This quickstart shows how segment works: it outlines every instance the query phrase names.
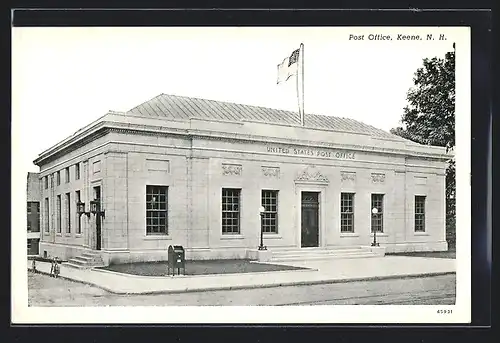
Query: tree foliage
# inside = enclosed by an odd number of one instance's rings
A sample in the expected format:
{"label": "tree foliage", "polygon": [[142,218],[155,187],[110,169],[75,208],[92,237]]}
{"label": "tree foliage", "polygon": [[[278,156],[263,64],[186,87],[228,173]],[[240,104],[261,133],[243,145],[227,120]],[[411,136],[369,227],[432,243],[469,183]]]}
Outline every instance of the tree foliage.
{"label": "tree foliage", "polygon": [[407,94],[408,105],[404,109],[404,113],[401,120],[403,126],[395,128],[391,132],[398,135],[416,142],[427,145],[441,146],[446,147],[448,151],[455,146],[455,52],[448,52],[443,60],[435,57],[431,59],[427,58],[423,60],[423,66],[415,72],[413,80],[414,87],[410,88]]}
{"label": "tree foliage", "polygon": [[[447,52],[444,59],[436,58],[424,58],[422,67],[418,68],[414,75],[413,85],[406,94],[408,103],[405,107],[401,120],[402,126],[391,129],[391,133],[421,144],[445,147],[447,152],[455,148],[455,52]],[[446,174],[446,198],[447,234],[454,237],[455,223],[455,161],[450,159]]]}

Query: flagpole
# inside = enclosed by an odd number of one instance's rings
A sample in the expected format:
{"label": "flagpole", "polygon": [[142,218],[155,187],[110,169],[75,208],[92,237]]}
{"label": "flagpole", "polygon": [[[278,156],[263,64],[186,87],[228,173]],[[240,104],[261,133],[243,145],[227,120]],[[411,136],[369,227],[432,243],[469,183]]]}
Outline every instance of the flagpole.
{"label": "flagpole", "polygon": [[302,51],[301,52],[301,57],[302,65],[301,69],[302,79],[302,120],[302,126],[306,125],[305,124],[305,119],[304,100],[304,45],[302,42],[300,45]]}
{"label": "flagpole", "polygon": [[[298,105],[299,115],[301,123],[302,126],[303,121],[302,119],[303,117],[301,109],[300,97],[299,86],[299,70],[298,65],[299,67],[299,61],[297,61],[297,65],[296,80],[296,88]],[[300,49],[299,52],[299,57],[301,57],[300,54]]]}

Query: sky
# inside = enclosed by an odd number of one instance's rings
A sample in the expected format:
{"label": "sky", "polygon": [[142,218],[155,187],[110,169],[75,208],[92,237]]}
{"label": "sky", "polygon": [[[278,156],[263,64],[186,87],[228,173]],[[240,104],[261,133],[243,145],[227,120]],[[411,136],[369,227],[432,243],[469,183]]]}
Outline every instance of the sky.
{"label": "sky", "polygon": [[[162,93],[233,102],[296,111],[298,110],[295,78],[277,86],[277,65],[303,42],[304,46],[304,104],[306,113],[311,113],[352,118],[387,131],[398,125],[406,102],[406,93],[412,85],[413,74],[422,64],[422,59],[435,57],[444,58],[445,53],[452,50],[452,33],[447,34],[447,28],[263,28],[241,28],[13,28],[12,47],[12,115],[15,152],[21,160],[23,170],[36,172],[39,168],[31,163],[39,154],[110,111],[126,111]],[[435,40],[409,41],[397,41],[398,33],[419,34],[424,37],[429,33],[435,36]],[[392,41],[368,40],[368,34],[392,35]],[[365,35],[364,40],[352,40],[352,36]],[[442,32],[446,33],[447,40],[436,39]]]}

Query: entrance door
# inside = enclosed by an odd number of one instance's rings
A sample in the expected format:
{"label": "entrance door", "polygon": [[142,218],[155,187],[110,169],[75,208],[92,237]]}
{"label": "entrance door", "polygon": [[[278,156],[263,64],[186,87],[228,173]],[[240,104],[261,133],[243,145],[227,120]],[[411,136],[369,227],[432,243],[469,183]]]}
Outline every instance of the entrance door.
{"label": "entrance door", "polygon": [[[96,214],[95,216],[96,220],[96,250],[101,250],[101,218],[100,214]],[[100,187],[98,187],[100,186],[94,187],[94,199],[100,201],[101,198],[100,193]]]}
{"label": "entrance door", "polygon": [[301,213],[301,247],[319,247],[319,192],[302,192]]}

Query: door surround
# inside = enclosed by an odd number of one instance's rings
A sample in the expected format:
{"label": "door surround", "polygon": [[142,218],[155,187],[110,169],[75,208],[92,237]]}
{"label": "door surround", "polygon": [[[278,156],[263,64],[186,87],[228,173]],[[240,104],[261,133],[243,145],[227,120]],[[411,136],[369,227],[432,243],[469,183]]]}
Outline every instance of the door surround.
{"label": "door surround", "polygon": [[[95,238],[96,236],[94,250],[98,250],[98,251],[102,250],[102,218],[100,214],[96,213],[95,216],[94,220],[96,221],[95,230]],[[98,200],[100,202],[102,201],[101,190],[102,189],[101,185],[96,185],[98,186],[93,186],[93,191],[94,197],[93,195],[94,200]]]}
{"label": "door surround", "polygon": [[[97,250],[97,215],[91,215],[89,219],[89,229],[87,232],[89,242],[88,247],[93,250]],[[103,182],[101,178],[94,180],[90,181],[88,188],[88,205],[85,206],[90,206],[90,201],[94,200],[95,196],[94,189],[98,186],[100,192],[101,210],[103,207],[104,197]],[[105,241],[104,232],[104,223],[102,217],[100,219],[100,251],[104,250]]]}
{"label": "door surround", "polygon": [[295,179],[295,198],[296,203],[295,220],[296,232],[295,246],[300,249],[317,249],[316,247],[312,248],[301,248],[302,220],[302,192],[317,192],[319,205],[318,212],[318,229],[318,248],[325,247],[327,246],[326,236],[326,222],[325,218],[326,206],[326,191],[329,184],[329,180],[327,176],[321,173],[321,171],[314,165],[309,165],[300,172]]}
{"label": "door surround", "polygon": [[326,193],[326,186],[305,184],[296,184],[295,187],[296,209],[296,216],[295,221],[296,231],[295,247],[302,249],[313,249],[317,247],[310,248],[306,247],[302,248],[301,244],[302,234],[302,192],[318,192],[318,201],[319,205],[318,212],[318,247],[326,247],[326,227],[325,223]]}

